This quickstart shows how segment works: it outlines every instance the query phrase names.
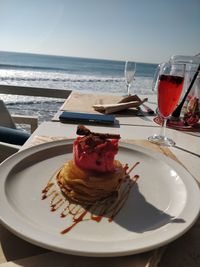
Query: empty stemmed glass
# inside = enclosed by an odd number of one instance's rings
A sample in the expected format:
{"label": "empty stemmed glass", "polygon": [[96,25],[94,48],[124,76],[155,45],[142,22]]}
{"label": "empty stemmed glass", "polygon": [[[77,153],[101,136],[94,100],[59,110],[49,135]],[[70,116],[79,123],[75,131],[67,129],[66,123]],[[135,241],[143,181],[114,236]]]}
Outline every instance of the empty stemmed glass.
{"label": "empty stemmed glass", "polygon": [[127,88],[127,95],[130,95],[130,87],[132,82],[133,82],[136,70],[136,63],[131,61],[126,61],[125,64],[124,74],[125,76],[125,81]]}
{"label": "empty stemmed glass", "polygon": [[167,120],[175,109],[177,105],[182,92],[184,82],[185,72],[185,64],[179,63],[175,63],[167,62],[159,65],[159,69],[157,79],[155,86],[157,90],[158,111],[159,115],[162,119],[163,122],[161,127],[161,131],[160,135],[154,135],[148,138],[149,141],[162,145],[167,146],[172,146],[176,143],[171,139],[166,137],[165,132]]}

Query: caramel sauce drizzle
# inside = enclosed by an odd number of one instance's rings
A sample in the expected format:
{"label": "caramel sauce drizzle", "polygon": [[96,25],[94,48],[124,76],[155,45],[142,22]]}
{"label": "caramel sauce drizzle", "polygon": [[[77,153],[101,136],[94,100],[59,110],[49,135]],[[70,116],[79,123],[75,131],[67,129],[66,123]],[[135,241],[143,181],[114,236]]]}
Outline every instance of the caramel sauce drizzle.
{"label": "caramel sauce drizzle", "polygon": [[53,180],[55,180],[55,175],[50,179],[46,186],[42,191],[42,195],[41,199],[44,200],[50,197],[50,211],[54,212],[61,208],[60,217],[62,218],[71,217],[72,221],[71,225],[60,231],[61,234],[65,234],[74,228],[77,224],[81,222],[90,220],[94,221],[99,222],[105,217],[108,221],[108,222],[112,222],[115,216],[119,213],[126,201],[129,195],[131,189],[138,179],[140,175],[136,175],[132,177],[129,176],[130,172],[140,163],[136,162],[131,168],[127,170],[127,166],[125,166],[126,170],[126,176],[121,184],[119,189],[118,196],[112,196],[109,198],[102,201],[99,201],[91,205],[82,205],[72,202],[64,196],[57,186]]}

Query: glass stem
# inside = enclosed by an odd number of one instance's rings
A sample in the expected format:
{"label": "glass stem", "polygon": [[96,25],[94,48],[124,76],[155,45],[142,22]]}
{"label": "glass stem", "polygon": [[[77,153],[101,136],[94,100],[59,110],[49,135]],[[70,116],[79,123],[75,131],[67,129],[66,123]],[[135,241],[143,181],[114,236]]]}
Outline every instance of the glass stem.
{"label": "glass stem", "polygon": [[163,121],[161,129],[161,137],[162,135],[165,139],[166,135],[166,130],[167,118],[163,118]]}
{"label": "glass stem", "polygon": [[127,84],[127,95],[130,95],[130,84]]}

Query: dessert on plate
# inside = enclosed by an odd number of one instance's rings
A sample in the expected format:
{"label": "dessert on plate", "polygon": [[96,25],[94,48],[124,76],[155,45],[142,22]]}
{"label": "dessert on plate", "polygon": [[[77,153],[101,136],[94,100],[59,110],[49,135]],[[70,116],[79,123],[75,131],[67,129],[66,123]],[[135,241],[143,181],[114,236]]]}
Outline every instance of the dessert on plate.
{"label": "dessert on plate", "polygon": [[120,162],[114,158],[118,151],[118,142],[120,138],[120,135],[114,134],[105,134],[92,132],[83,125],[77,127],[77,135],[79,135],[73,143],[73,158],[69,161],[61,168],[56,177],[57,182],[61,190],[67,198],[75,202],[86,204],[93,204],[97,202],[113,196],[116,196],[123,180],[126,176],[126,167],[123,167]]}
{"label": "dessert on plate", "polygon": [[54,212],[60,209],[60,218],[71,217],[72,222],[59,233],[65,234],[72,230],[80,222],[90,220],[100,222],[103,218],[107,218],[108,222],[112,222],[115,217],[119,212],[128,198],[131,189],[139,177],[139,175],[130,176],[130,172],[140,163],[136,162],[130,169],[127,164],[122,165],[121,161],[114,159],[118,152],[118,143],[121,135],[113,134],[105,134],[92,132],[84,126],[80,125],[77,129],[77,134],[78,136],[73,143],[73,158],[64,164],[51,178],[45,187],[42,191],[42,200],[50,198],[50,210]]}

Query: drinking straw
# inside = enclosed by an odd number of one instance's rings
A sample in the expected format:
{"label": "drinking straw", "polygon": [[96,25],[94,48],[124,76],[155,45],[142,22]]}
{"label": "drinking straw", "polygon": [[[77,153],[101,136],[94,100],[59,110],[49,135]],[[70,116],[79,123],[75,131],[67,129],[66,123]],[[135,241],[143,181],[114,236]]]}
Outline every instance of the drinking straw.
{"label": "drinking straw", "polygon": [[172,114],[172,117],[179,118],[181,113],[182,108],[187,97],[190,92],[195,81],[197,77],[200,70],[200,63],[197,70],[198,71],[196,71],[190,84],[187,91],[186,91],[185,95],[180,103],[177,107]]}

